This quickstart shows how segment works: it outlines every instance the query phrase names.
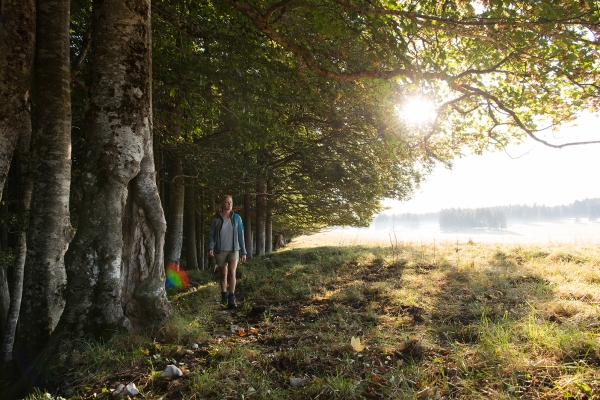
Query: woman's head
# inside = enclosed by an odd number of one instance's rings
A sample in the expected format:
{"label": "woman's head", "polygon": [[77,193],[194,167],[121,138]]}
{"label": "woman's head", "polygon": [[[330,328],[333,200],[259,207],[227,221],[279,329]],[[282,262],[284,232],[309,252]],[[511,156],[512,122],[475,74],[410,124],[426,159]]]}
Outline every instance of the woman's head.
{"label": "woman's head", "polygon": [[233,206],[233,202],[232,197],[231,195],[225,195],[221,197],[220,203],[220,207],[222,211],[231,211]]}

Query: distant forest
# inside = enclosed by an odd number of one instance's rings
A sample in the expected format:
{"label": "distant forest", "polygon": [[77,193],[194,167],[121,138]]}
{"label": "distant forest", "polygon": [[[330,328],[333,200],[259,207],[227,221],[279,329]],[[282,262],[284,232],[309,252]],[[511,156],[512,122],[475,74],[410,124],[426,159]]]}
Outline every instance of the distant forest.
{"label": "distant forest", "polygon": [[593,199],[577,200],[567,205],[552,206],[538,205],[514,205],[479,208],[458,208],[444,209],[437,213],[427,213],[421,214],[407,213],[391,215],[380,214],[373,220],[373,225],[377,230],[393,226],[413,229],[417,229],[422,223],[438,222],[442,231],[461,229],[505,229],[508,222],[530,222],[553,221],[569,218],[584,219],[591,221],[596,221],[600,215],[600,198]]}

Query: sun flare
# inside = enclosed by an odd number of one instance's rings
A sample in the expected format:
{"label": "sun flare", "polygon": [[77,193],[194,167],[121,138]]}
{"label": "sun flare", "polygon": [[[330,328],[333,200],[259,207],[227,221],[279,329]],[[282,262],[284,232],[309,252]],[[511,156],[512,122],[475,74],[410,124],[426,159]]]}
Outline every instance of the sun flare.
{"label": "sun flare", "polygon": [[437,114],[434,103],[427,99],[418,97],[416,98],[408,99],[405,103],[397,107],[397,111],[400,118],[408,124],[417,125],[421,126],[431,122],[436,118]]}

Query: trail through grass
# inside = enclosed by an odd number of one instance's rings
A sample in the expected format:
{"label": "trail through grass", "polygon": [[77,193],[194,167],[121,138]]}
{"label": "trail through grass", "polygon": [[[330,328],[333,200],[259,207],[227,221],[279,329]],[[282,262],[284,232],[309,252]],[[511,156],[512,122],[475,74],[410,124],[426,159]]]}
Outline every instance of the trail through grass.
{"label": "trail through grass", "polygon": [[[216,275],[209,271],[190,273],[192,285],[188,292],[173,294],[174,316],[165,327],[145,334],[120,335],[102,346],[78,343],[57,362],[62,396],[76,399],[109,398],[117,384],[135,383],[141,398],[196,399],[594,399],[600,397],[600,252],[595,246],[532,246],[481,244],[470,242],[421,245],[319,247],[307,249],[284,249],[263,258],[254,259],[239,267],[238,310],[232,312],[221,307]],[[158,377],[168,364],[178,365],[185,373],[182,378],[165,380]],[[366,346],[360,353],[351,344],[352,336]],[[43,398],[41,392],[30,398]]]}

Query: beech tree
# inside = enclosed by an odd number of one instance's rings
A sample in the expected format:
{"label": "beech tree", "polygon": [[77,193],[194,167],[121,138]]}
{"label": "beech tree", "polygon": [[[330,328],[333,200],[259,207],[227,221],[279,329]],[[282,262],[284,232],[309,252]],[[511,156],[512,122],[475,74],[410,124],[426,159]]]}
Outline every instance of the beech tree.
{"label": "beech tree", "polygon": [[88,334],[99,337],[119,329],[129,329],[160,324],[170,315],[170,308],[164,288],[165,278],[163,250],[166,224],[156,185],[152,142],[150,0],[139,0],[127,3],[117,0],[100,0],[93,3],[92,65],[90,95],[88,144],[85,156],[81,211],[78,218],[79,227],[67,254],[68,277],[67,302],[59,327],[61,333],[79,337]]}
{"label": "beech tree", "polygon": [[21,351],[29,358],[38,354],[47,343],[62,314],[65,302],[66,278],[64,256],[73,233],[69,217],[69,203],[71,172],[71,117],[69,27],[70,18],[69,1],[39,0],[37,4],[36,60],[35,64],[36,80],[36,126],[33,138],[33,160],[32,167],[34,178],[31,212],[31,219],[27,236],[27,254],[25,264],[24,285],[19,334]]}
{"label": "beech tree", "polygon": [[35,31],[35,2],[31,0],[3,0],[0,6],[0,48],[2,55],[0,59],[0,96],[3,100],[0,104],[0,199],[2,199],[2,193],[14,151],[22,129],[30,129],[30,116],[29,101],[34,55]]}
{"label": "beech tree", "polygon": [[[0,144],[0,199],[6,204],[3,192],[13,155],[20,137],[22,143],[28,143],[22,147],[21,161],[25,163],[25,155],[29,150],[28,144],[31,134],[30,88],[33,68],[35,36],[35,1],[8,1],[4,0],[0,4],[0,68]],[[9,293],[9,283],[4,268],[0,273],[0,296],[3,321],[0,325],[4,339],[2,350],[4,354],[3,361],[10,357],[14,332],[16,318],[14,309],[16,302],[9,299],[18,291],[20,303],[20,293],[22,289],[22,276],[25,246],[24,227],[20,227],[18,261],[15,265],[19,266],[18,271],[13,274],[17,278]],[[4,248],[8,243],[3,243]],[[18,307],[16,312],[18,316]]]}

